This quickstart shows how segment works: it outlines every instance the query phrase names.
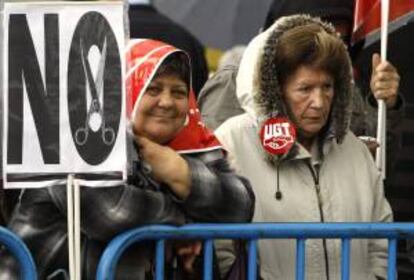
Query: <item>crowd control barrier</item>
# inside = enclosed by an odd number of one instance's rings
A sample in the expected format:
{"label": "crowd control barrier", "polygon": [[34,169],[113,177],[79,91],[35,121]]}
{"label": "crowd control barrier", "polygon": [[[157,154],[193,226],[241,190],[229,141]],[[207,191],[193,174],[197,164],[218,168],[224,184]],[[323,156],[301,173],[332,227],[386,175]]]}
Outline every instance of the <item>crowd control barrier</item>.
{"label": "crowd control barrier", "polygon": [[0,244],[5,246],[14,256],[20,264],[21,278],[19,279],[26,280],[37,280],[37,274],[35,264],[33,260],[32,256],[28,249],[21,239],[13,233],[5,228],[0,226]]}
{"label": "crowd control barrier", "polygon": [[382,239],[388,239],[389,243],[388,250],[388,280],[396,279],[396,263],[397,239],[414,239],[414,223],[253,223],[251,224],[191,224],[180,227],[156,225],[137,228],[123,233],[116,237],[109,243],[102,256],[97,271],[97,280],[113,280],[119,258],[128,247],[135,243],[149,240],[156,241],[156,262],[155,266],[156,280],[163,280],[165,240],[192,239],[204,240],[203,273],[203,280],[212,280],[213,252],[213,239],[243,239],[247,241],[248,247],[248,263],[247,274],[249,280],[257,280],[256,264],[258,239],[297,239],[296,266],[296,279],[301,280],[305,279],[305,239],[323,238],[328,239],[342,239],[341,280],[349,280],[350,258],[350,248],[351,240],[356,238],[369,239],[373,238]]}

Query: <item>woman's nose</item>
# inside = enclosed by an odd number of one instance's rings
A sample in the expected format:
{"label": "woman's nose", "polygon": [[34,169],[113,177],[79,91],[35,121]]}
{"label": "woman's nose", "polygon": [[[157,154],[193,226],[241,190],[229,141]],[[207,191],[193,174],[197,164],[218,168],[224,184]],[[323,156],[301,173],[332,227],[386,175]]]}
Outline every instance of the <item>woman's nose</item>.
{"label": "woman's nose", "polygon": [[323,97],[324,93],[322,89],[318,88],[314,90],[311,95],[312,101],[312,107],[317,108],[321,108],[323,105]]}
{"label": "woman's nose", "polygon": [[164,89],[160,97],[158,104],[161,107],[169,107],[173,106],[174,102],[173,98],[171,94],[170,90]]}

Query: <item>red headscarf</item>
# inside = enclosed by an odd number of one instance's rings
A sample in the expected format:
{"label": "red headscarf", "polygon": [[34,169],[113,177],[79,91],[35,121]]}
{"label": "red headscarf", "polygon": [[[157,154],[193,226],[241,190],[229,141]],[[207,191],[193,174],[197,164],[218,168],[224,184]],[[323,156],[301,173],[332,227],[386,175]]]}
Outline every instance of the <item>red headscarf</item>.
{"label": "red headscarf", "polygon": [[[127,105],[127,114],[130,121],[133,121],[142,97],[161,64],[169,55],[179,52],[187,54],[181,50],[159,41],[147,39],[131,40],[127,48],[126,58],[128,69],[126,77]],[[202,122],[200,114],[193,91],[190,85],[189,96],[189,110],[187,114],[187,120],[183,127],[171,141],[167,145],[173,149],[180,153],[187,153],[202,152],[222,148],[221,145],[214,135],[205,126]]]}

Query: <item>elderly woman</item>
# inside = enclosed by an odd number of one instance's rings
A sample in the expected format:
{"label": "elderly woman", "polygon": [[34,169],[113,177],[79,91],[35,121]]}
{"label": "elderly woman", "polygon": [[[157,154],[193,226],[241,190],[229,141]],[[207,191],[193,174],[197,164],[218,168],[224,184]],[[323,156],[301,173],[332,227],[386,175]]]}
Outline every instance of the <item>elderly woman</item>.
{"label": "elderly woman", "polygon": [[[95,279],[96,267],[101,254],[107,243],[115,236],[129,229],[143,225],[165,223],[179,225],[188,222],[249,222],[253,214],[254,198],[247,181],[237,176],[229,167],[219,142],[204,126],[200,120],[190,82],[190,60],[184,52],[164,43],[151,40],[131,41],[127,51],[129,66],[127,78],[128,112],[132,131],[129,155],[131,159],[131,170],[127,183],[118,187],[97,189],[93,188],[82,188],[81,197],[82,267],[84,279]],[[67,256],[66,197],[65,188],[57,186],[52,188],[24,191],[9,224],[9,228],[22,237],[34,256],[40,279],[62,279],[67,273],[68,260]],[[127,251],[121,259],[118,269],[116,279],[152,279],[151,246],[144,244]],[[0,255],[0,279],[17,279],[16,266],[9,258]],[[192,261],[199,250],[199,246],[186,246],[183,253],[185,263]]]}
{"label": "elderly woman", "polygon": [[[245,82],[237,93],[247,113],[230,119],[217,129],[216,135],[229,153],[229,158],[235,169],[250,180],[257,198],[253,222],[390,222],[392,218],[391,210],[383,194],[382,180],[368,149],[348,128],[351,109],[352,82],[350,61],[345,46],[331,25],[309,16],[293,16],[280,19],[269,29],[252,40],[242,58],[238,80]],[[350,279],[377,279],[386,276],[387,243],[383,240],[353,240],[351,247],[351,264]],[[260,272],[263,279],[295,279],[295,240],[264,240],[259,243]],[[312,240],[306,242],[306,279],[340,279],[340,257],[341,245],[339,240]]]}

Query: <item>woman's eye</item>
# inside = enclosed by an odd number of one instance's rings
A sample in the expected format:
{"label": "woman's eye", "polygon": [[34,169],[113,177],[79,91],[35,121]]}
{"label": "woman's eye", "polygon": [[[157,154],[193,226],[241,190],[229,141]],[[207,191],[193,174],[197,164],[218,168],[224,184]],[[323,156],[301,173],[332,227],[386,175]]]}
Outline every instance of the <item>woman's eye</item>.
{"label": "woman's eye", "polygon": [[334,85],[330,83],[323,85],[323,91],[328,95],[332,95],[334,91]]}
{"label": "woman's eye", "polygon": [[157,95],[161,92],[161,88],[154,86],[149,86],[146,91],[146,93],[152,96],[156,96]]}
{"label": "woman's eye", "polygon": [[307,93],[311,91],[312,89],[312,87],[308,86],[304,86],[306,87],[300,87],[299,90],[300,92]]}
{"label": "woman's eye", "polygon": [[175,97],[178,98],[187,98],[188,94],[186,91],[182,90],[173,90],[172,92]]}
{"label": "woman's eye", "polygon": [[333,84],[327,83],[329,84],[326,84],[322,87],[326,90],[331,90],[333,88]]}

